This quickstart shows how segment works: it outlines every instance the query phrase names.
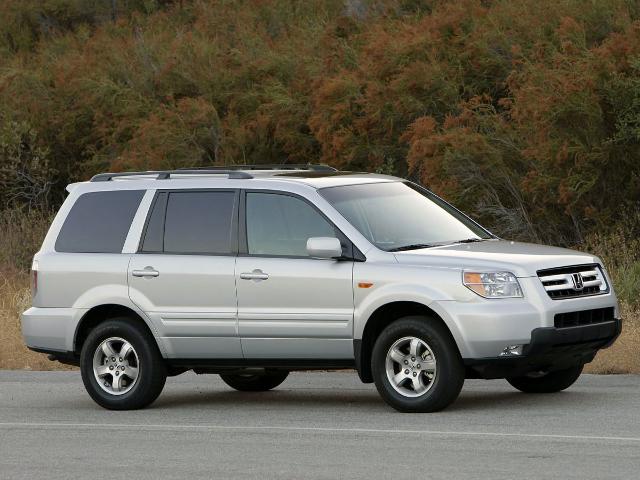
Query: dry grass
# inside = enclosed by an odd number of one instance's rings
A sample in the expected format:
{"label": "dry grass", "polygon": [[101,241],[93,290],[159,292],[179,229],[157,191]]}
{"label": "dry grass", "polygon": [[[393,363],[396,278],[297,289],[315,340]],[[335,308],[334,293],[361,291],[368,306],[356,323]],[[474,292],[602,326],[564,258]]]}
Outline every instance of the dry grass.
{"label": "dry grass", "polygon": [[4,271],[11,271],[27,272],[30,268],[33,255],[40,247],[54,216],[53,212],[44,210],[21,208],[0,209],[0,273]]}
{"label": "dry grass", "polygon": [[0,211],[0,369],[22,369],[45,370],[68,368],[60,364],[48,360],[46,355],[32,352],[24,346],[21,333],[19,314],[30,306],[30,281],[28,272],[33,254],[39,247],[45,235],[52,218],[52,213],[38,210],[19,209],[5,209]]}
{"label": "dry grass", "polygon": [[46,355],[33,352],[27,349],[23,343],[20,325],[19,314],[30,306],[30,298],[29,275],[23,272],[0,270],[0,369],[58,370],[70,368],[56,362],[52,362],[47,359]]}
{"label": "dry grass", "polygon": [[640,374],[640,308],[633,308],[623,303],[621,307],[621,316],[623,319],[623,330],[621,335],[613,346],[599,352],[594,361],[585,368],[585,373],[604,374],[622,374],[631,373]]}

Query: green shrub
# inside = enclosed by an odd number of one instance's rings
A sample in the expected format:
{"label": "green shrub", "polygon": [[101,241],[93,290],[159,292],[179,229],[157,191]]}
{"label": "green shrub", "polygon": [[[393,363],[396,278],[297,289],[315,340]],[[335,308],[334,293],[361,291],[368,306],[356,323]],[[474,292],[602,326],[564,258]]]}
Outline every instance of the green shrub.
{"label": "green shrub", "polygon": [[37,209],[15,208],[11,209],[0,210],[0,270],[9,271],[29,271],[34,253],[39,250],[54,215],[52,212]]}
{"label": "green shrub", "polygon": [[34,129],[25,121],[20,122],[9,120],[0,113],[0,205],[7,207],[15,206],[42,207],[48,204],[50,190],[55,172],[50,168],[48,159],[49,151],[39,143]]}
{"label": "green shrub", "polygon": [[635,262],[625,267],[619,271],[615,284],[616,293],[621,300],[624,301],[633,307],[637,307],[640,306],[640,262]]}
{"label": "green shrub", "polygon": [[[325,162],[340,168],[410,175],[449,200],[504,237],[563,245],[578,245],[595,232],[611,232],[640,201],[640,6],[629,0],[592,1],[572,0],[462,0],[451,2],[428,0],[221,0],[211,1],[127,0],[91,2],[79,0],[4,0],[0,7],[0,118],[11,145],[29,145],[10,154],[9,168],[28,172],[33,159],[46,158],[53,208],[63,200],[65,183],[86,179],[98,171],[235,163]],[[5,185],[26,188],[13,177]]]}
{"label": "green shrub", "polygon": [[600,257],[613,281],[619,299],[633,307],[640,307],[640,234],[640,208],[629,211],[623,212],[625,221],[613,226],[608,232],[592,234],[581,247]]}

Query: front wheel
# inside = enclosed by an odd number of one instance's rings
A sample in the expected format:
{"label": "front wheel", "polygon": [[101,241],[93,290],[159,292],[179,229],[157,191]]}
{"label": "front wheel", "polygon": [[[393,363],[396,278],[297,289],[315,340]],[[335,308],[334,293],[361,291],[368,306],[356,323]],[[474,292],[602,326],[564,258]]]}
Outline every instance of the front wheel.
{"label": "front wheel", "polygon": [[270,390],[278,386],[285,381],[289,374],[289,371],[268,371],[263,374],[220,374],[221,379],[229,386],[240,391],[250,391],[254,392]]}
{"label": "front wheel", "polygon": [[507,382],[517,389],[525,393],[555,393],[566,389],[575,383],[581,374],[584,366],[580,365],[561,370],[549,372],[541,376],[535,376],[531,375],[516,377],[506,377]]}
{"label": "front wheel", "polygon": [[447,330],[432,318],[412,316],[399,319],[384,329],[376,341],[372,355],[372,370],[377,390],[385,401],[396,410],[404,412],[433,412],[443,409],[455,401],[463,385],[465,373],[463,364],[454,341]]}
{"label": "front wheel", "polygon": [[166,367],[153,337],[126,318],[118,318],[104,322],[91,331],[83,345],[80,360],[81,374],[86,390],[96,403],[107,409],[118,410],[126,410],[143,408],[153,402],[160,394],[164,386],[167,374]]}

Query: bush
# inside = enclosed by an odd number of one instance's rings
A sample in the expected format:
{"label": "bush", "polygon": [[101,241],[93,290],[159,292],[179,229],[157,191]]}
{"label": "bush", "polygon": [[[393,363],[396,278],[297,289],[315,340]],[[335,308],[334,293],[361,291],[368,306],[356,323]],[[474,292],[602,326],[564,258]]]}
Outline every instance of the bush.
{"label": "bush", "polygon": [[25,208],[10,209],[0,210],[0,256],[0,271],[9,272],[27,272],[31,266],[33,255],[39,250],[53,217],[52,212],[34,209],[30,210]]}
{"label": "bush", "polygon": [[621,272],[616,283],[616,292],[620,299],[633,307],[640,307],[640,262],[636,262],[631,264]]}
{"label": "bush", "polygon": [[0,204],[6,207],[17,206],[25,206],[29,208],[42,207],[48,205],[50,191],[52,184],[51,180],[55,173],[49,166],[48,156],[49,152],[47,148],[40,145],[35,132],[27,122],[20,122],[8,120],[0,114]]}
{"label": "bush", "polygon": [[583,248],[600,257],[613,281],[617,295],[622,301],[635,308],[640,307],[640,238],[637,234],[640,229],[640,209],[635,209],[624,212],[625,221],[617,224],[608,232],[592,234],[587,239]]}
{"label": "bush", "polygon": [[0,60],[0,114],[4,133],[30,147],[10,154],[19,160],[8,167],[28,171],[33,159],[46,159],[53,207],[62,201],[62,186],[100,171],[231,163],[325,162],[341,168],[410,175],[476,217],[499,235],[572,246],[625,220],[621,213],[640,200],[640,20],[640,6],[626,0],[585,3],[579,0],[516,0],[443,2],[428,0],[317,0],[215,1],[123,1],[95,3],[72,0],[6,0],[0,7]]}

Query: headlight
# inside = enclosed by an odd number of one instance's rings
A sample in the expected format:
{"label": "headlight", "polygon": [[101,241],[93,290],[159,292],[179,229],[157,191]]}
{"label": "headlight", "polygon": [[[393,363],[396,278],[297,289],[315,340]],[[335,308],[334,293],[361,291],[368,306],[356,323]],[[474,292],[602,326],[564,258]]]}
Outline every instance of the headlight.
{"label": "headlight", "polygon": [[523,297],[523,293],[517,279],[513,273],[509,272],[473,272],[465,271],[463,274],[463,284],[468,288],[477,294],[485,298],[506,298]]}

